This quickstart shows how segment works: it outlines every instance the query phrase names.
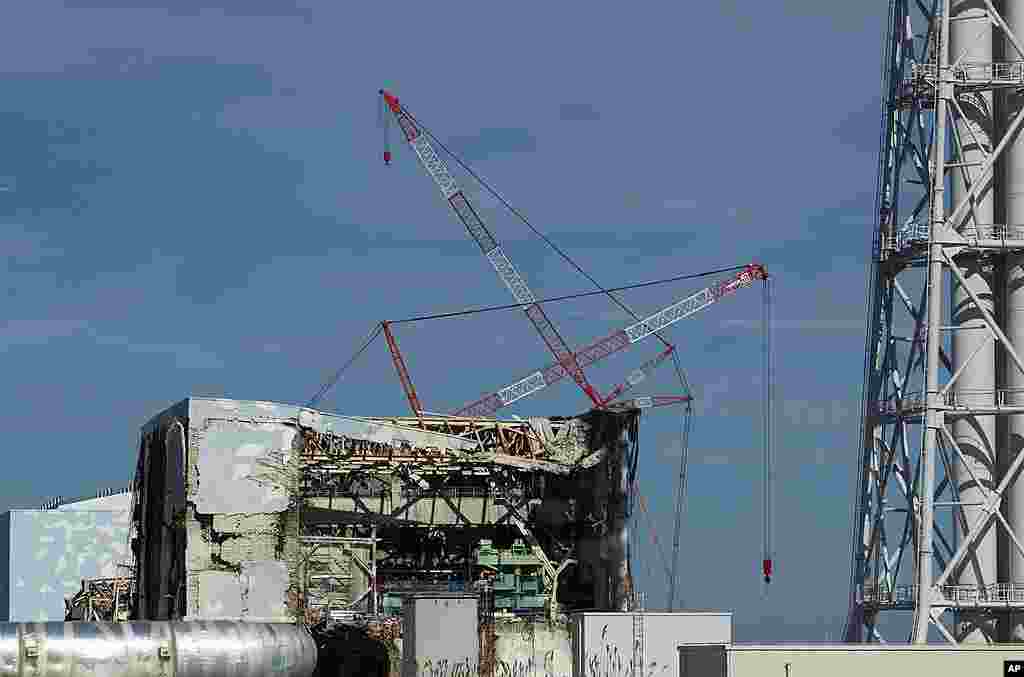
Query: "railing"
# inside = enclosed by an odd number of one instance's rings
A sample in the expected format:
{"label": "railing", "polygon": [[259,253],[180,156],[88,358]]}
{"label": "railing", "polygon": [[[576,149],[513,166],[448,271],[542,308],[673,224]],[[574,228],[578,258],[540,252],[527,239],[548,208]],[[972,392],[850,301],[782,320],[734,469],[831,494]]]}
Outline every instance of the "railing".
{"label": "railing", "polygon": [[[947,392],[941,402],[942,406],[955,409],[1024,407],[1024,388],[1004,388],[1000,389],[958,389]],[[906,393],[901,399],[887,399],[876,403],[876,415],[896,415],[902,412],[916,412],[926,408],[927,398],[924,392]]]}
{"label": "railing", "polygon": [[905,603],[911,603],[915,601],[917,597],[917,586],[913,585],[901,585],[889,586],[885,584],[868,584],[863,587],[863,592],[862,599],[865,604],[878,604],[891,605]]}
{"label": "railing", "polygon": [[[973,585],[956,585],[940,586],[939,591],[941,603],[953,606],[968,606],[982,604],[1024,604],[1024,584],[1014,583],[999,583],[981,586]],[[874,605],[896,605],[914,603],[917,598],[917,586],[908,584],[889,586],[885,584],[870,584],[864,586],[862,599],[865,604]]]}
{"label": "railing", "polygon": [[961,389],[947,393],[945,400],[946,406],[955,407],[1015,407],[1024,406],[1024,388],[1004,388],[995,390],[969,389]]}
{"label": "railing", "polygon": [[449,582],[440,583],[436,582],[432,583],[416,581],[387,581],[381,583],[382,592],[451,592]]}
{"label": "railing", "polygon": [[891,399],[876,402],[875,413],[881,416],[894,416],[901,413],[917,411],[924,409],[927,403],[925,398],[922,393],[917,393],[913,394],[908,394],[899,400]]}
{"label": "railing", "polygon": [[401,495],[408,498],[419,497],[430,497],[434,495],[452,498],[462,497],[466,498],[503,497],[507,493],[497,488],[491,490],[486,487],[445,487],[437,490],[429,489],[422,489],[404,486],[401,491]]}
{"label": "railing", "polygon": [[1006,224],[980,224],[966,226],[958,232],[965,238],[1004,240],[1024,240],[1024,225]]}
{"label": "railing", "polygon": [[[1024,241],[1024,225],[1006,224],[972,224],[964,227],[957,232],[963,237],[968,245],[974,240]],[[895,235],[885,238],[884,248],[891,251],[902,251],[916,245],[920,246],[929,243],[929,227],[927,223],[917,222],[912,222],[900,228]]]}
{"label": "railing", "polygon": [[[1014,61],[1012,62],[963,62],[942,69],[943,79],[966,84],[1024,84],[1024,61]],[[936,63],[912,64],[911,74],[913,78],[933,81],[937,79],[940,69]]]}
{"label": "railing", "polygon": [[494,551],[484,551],[479,553],[477,557],[477,563],[481,565],[486,565],[497,566],[498,564],[507,565],[521,564],[538,566],[542,564],[539,558],[530,550],[512,551],[508,550],[504,550],[499,553]]}

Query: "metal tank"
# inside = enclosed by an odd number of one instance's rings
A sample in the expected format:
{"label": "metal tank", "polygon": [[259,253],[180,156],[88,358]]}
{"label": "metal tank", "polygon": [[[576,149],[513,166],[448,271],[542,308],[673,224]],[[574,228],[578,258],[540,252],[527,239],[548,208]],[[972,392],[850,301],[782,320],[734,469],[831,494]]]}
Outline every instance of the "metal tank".
{"label": "metal tank", "polygon": [[[1004,314],[1002,321],[1004,332],[1011,345],[1024,346],[1024,254],[1008,253],[1005,261]],[[1018,139],[1006,147],[1003,157],[1003,175],[999,186],[1001,202],[1005,210],[1005,223],[1017,226],[1024,224],[1024,149]],[[1011,529],[1018,534],[1024,533],[1024,482],[1018,481],[1010,486],[1004,502],[1004,513]],[[1006,458],[1013,458],[1024,444],[1024,416],[1016,414],[1006,417],[1006,431],[1003,452]],[[1004,367],[1007,404],[1018,405],[1024,404],[1024,377],[1010,360],[1004,356]],[[1024,559],[1007,539],[1002,550],[1005,561],[1007,582],[1024,585]],[[1002,3],[1002,14],[1010,29],[1019,36],[1024,30],[1024,4],[1016,1]],[[1008,90],[1000,102],[1002,108],[1000,117],[1004,128],[1020,108],[1020,98]],[[1024,641],[1024,618],[1018,611],[1010,615],[1009,640]],[[1016,52],[1010,44],[1003,44],[1003,57],[1009,60],[1016,59]]]}
{"label": "metal tank", "polygon": [[260,677],[310,677],[316,667],[317,649],[313,639],[306,629],[297,625],[212,621],[208,622],[48,623],[0,623],[0,677]]}
{"label": "metal tank", "polygon": [[[977,407],[991,407],[994,401],[996,380],[996,352],[989,331],[963,286],[953,277],[951,287],[951,312],[952,316],[951,357],[953,372],[963,369],[952,394],[958,402]],[[953,463],[953,476],[959,491],[967,524],[972,524],[979,518],[986,495],[979,483],[991,488],[995,472],[995,416],[983,415],[956,419],[950,425],[952,433],[970,467],[958,458]],[[967,92],[959,94],[957,102],[967,118],[958,117],[954,129],[954,147],[960,149],[960,163],[978,163],[950,172],[951,204],[958,204],[970,189],[973,177],[978,177],[980,166],[992,151],[993,123],[991,94],[986,92]],[[986,17],[984,5],[973,0],[955,0],[951,3],[950,50],[953,59],[962,57],[964,61],[992,62],[993,47],[991,36],[979,38],[979,27]],[[956,582],[966,585],[988,585],[997,582],[997,530],[993,529],[978,540]],[[965,269],[967,286],[986,303],[988,311],[994,314],[993,281],[990,262],[976,253],[962,253],[959,262]],[[995,201],[993,183],[989,178],[962,224],[968,230],[993,223]],[[960,634],[966,642],[983,641],[994,636],[995,628],[991,615],[983,612],[979,615],[963,614],[960,619]]]}

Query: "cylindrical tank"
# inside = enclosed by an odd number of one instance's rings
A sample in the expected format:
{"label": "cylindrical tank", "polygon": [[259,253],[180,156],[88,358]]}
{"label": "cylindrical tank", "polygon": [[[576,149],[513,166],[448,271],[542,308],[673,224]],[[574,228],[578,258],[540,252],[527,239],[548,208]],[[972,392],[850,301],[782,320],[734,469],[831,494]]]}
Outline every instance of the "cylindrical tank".
{"label": "cylindrical tank", "polygon": [[[1013,253],[1005,257],[1005,281],[1003,305],[1005,314],[1002,320],[1004,332],[1011,344],[1018,347],[1024,345],[1024,255]],[[1024,149],[1019,139],[1006,147],[1002,160],[1003,172],[999,186],[1000,198],[1005,210],[1006,223],[1019,226],[1024,223]],[[1018,534],[1024,533],[1024,483],[1018,480],[1011,485],[1005,499],[1003,509],[1010,527]],[[1024,377],[1004,351],[1004,383],[1007,390],[1007,404],[1024,405]],[[1006,417],[1006,430],[1003,453],[1007,459],[1014,457],[1024,446],[1024,415],[1011,415]],[[1024,584],[1024,559],[1008,541],[1003,549],[1009,583]],[[1024,28],[1024,6],[1019,2],[1004,2],[1000,8],[1010,29],[1018,36]],[[1021,97],[1010,92],[1001,101],[1001,125],[1004,130],[1020,108]],[[1008,635],[1009,641],[1024,641],[1024,616],[1016,612],[1011,614]],[[1009,44],[1003,44],[1004,59],[1016,59],[1016,50]]]}
{"label": "cylindrical tank", "polygon": [[125,623],[61,622],[43,623],[0,623],[0,677],[267,677],[310,677],[316,667],[317,649],[313,639],[306,629],[296,625],[282,624],[211,621],[207,622],[131,622]]}
{"label": "cylindrical tank", "polygon": [[[996,350],[983,320],[964,288],[953,277],[951,288],[951,310],[952,316],[951,359],[954,372],[967,364],[951,391],[959,404],[991,407],[995,397],[996,375]],[[967,524],[973,524],[980,516],[986,487],[992,488],[995,475],[996,419],[991,415],[954,419],[950,428],[970,467],[958,458],[953,462],[953,472]],[[959,162],[979,164],[950,171],[951,202],[956,206],[967,193],[986,156],[992,151],[993,129],[992,101],[989,93],[967,92],[958,94],[957,102],[967,117],[955,116],[954,145],[960,152]],[[993,48],[990,32],[979,37],[980,20],[966,20],[974,16],[985,21],[985,6],[972,0],[953,0],[950,15],[957,20],[950,23],[950,53],[954,59],[965,53],[964,61],[992,62]],[[997,582],[997,530],[991,529],[977,542],[955,582],[964,585],[988,585]],[[985,303],[989,312],[994,313],[991,265],[975,253],[964,253],[957,260],[964,271],[968,287]],[[972,205],[965,220],[953,225],[968,228],[992,225],[994,214],[993,181],[989,179]],[[986,641],[986,636],[994,638],[995,628],[991,614],[963,614],[960,619],[960,633],[965,642]],[[964,537],[961,522],[956,521],[960,540]]]}

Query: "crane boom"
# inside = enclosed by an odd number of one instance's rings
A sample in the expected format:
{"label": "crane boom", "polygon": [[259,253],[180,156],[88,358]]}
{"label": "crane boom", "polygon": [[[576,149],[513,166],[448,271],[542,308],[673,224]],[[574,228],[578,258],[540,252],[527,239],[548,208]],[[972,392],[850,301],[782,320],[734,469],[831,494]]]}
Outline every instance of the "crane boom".
{"label": "crane boom", "polygon": [[[580,367],[584,368],[649,336],[693,314],[744,287],[751,286],[756,279],[767,279],[767,272],[761,264],[749,264],[732,277],[701,290],[635,323],[617,331],[575,352],[575,361]],[[556,362],[457,410],[454,415],[467,416],[490,417],[499,409],[547,387],[568,375],[563,365]],[[601,407],[608,402],[604,401],[598,403]],[[661,354],[666,356],[670,351]]]}
{"label": "crane boom", "polygon": [[653,396],[643,396],[624,401],[611,404],[607,407],[609,410],[640,409],[686,404],[688,411],[693,398],[690,396],[676,396],[657,395]]}
{"label": "crane boom", "polygon": [[482,220],[476,210],[459,187],[443,160],[436,152],[428,137],[413,118],[400,104],[398,98],[382,89],[380,94],[396,120],[407,141],[415,152],[425,170],[434,180],[444,198],[463,223],[466,229],[518,303],[523,305],[525,313],[558,363],[559,367],[567,372],[596,406],[601,406],[601,396],[589,383],[576,357],[544,311],[526,282]]}
{"label": "crane boom", "polygon": [[385,321],[381,324],[395,368],[400,380],[413,413],[417,417],[421,416],[422,407],[407,368],[392,331],[389,322]]}

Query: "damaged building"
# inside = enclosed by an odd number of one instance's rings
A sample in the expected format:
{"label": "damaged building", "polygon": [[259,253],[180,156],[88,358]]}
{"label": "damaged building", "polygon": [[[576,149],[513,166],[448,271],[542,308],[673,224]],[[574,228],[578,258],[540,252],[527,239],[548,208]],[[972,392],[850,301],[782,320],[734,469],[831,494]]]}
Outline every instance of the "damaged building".
{"label": "damaged building", "polygon": [[631,597],[626,525],[630,510],[629,487],[636,472],[638,411],[593,411],[574,417],[533,418],[514,421],[449,417],[397,418],[347,417],[284,404],[190,397],[158,415],[142,428],[132,506],[131,543],[136,585],[133,617],[151,620],[239,620],[304,623],[321,638],[321,657],[332,655],[331,637],[345,642],[333,674],[400,674],[403,606],[425,594],[476,596],[479,601],[479,671],[493,675],[493,666],[523,656],[525,641],[549,674],[570,674],[572,658],[567,613],[580,610],[628,610]]}

